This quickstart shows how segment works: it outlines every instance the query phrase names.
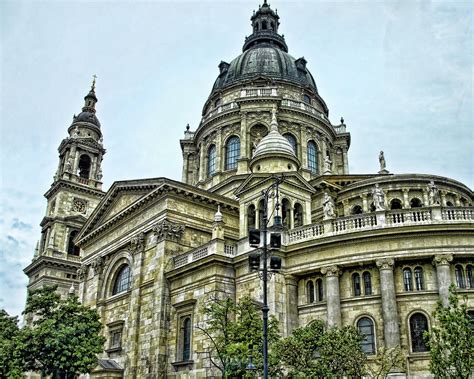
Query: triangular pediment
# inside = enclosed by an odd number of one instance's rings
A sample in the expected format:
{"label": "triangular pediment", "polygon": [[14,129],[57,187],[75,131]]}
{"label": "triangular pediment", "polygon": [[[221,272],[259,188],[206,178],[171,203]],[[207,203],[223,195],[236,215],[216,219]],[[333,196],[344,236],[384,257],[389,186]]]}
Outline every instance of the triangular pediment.
{"label": "triangular pediment", "polygon": [[104,224],[126,210],[130,208],[157,188],[163,184],[163,180],[160,178],[156,179],[135,180],[115,182],[98,205],[82,229],[77,239],[81,239],[86,233],[89,233],[95,229],[100,225]]}
{"label": "triangular pediment", "polygon": [[[265,188],[271,185],[277,177],[281,178],[281,175],[255,174],[250,174],[247,178],[237,189],[234,193],[237,197],[244,197],[248,194],[252,193],[261,192]],[[315,192],[314,188],[299,174],[295,172],[291,173],[285,173],[283,177],[283,181],[280,185],[281,188],[288,187],[293,187],[304,192],[311,194]]]}

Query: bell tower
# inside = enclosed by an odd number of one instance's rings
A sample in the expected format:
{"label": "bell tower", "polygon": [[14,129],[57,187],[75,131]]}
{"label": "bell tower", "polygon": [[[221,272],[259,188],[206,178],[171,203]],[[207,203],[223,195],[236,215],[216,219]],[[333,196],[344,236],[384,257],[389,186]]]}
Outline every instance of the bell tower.
{"label": "bell tower", "polygon": [[81,112],[73,117],[72,123],[68,129],[68,136],[59,144],[59,162],[51,187],[45,194],[47,201],[46,215],[41,222],[41,237],[37,244],[32,263],[23,270],[29,278],[28,290],[34,289],[47,285],[57,285],[60,293],[66,296],[73,286],[77,291],[79,282],[77,276],[77,270],[80,266],[80,249],[75,244],[75,237],[103,196],[101,162],[106,151],[103,146],[103,141],[100,123],[96,115],[95,107],[98,100],[95,93],[96,78],[94,74],[94,79],[90,90],[84,98],[85,102]]}

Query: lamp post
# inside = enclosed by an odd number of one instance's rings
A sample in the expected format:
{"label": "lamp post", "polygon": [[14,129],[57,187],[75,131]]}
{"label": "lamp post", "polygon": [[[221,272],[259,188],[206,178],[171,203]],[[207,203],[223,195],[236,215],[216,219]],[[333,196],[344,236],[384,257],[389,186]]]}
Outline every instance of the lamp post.
{"label": "lamp post", "polygon": [[[279,206],[279,186],[284,180],[284,176],[279,177],[273,177],[273,183],[261,193],[264,201],[263,208],[263,215],[260,229],[253,229],[249,230],[249,240],[250,246],[259,248],[260,244],[260,235],[263,233],[262,253],[253,253],[249,255],[249,264],[251,269],[259,271],[263,284],[263,305],[262,309],[263,325],[263,359],[264,369],[263,378],[268,379],[268,315],[269,309],[267,295],[267,284],[269,275],[278,271],[281,267],[281,259],[278,257],[271,257],[270,266],[270,273],[269,273],[267,260],[269,255],[267,238],[268,228],[268,206],[269,198],[274,196],[276,200],[274,208],[275,213],[274,220],[273,229],[280,229],[282,225],[281,218],[278,214]],[[270,245],[271,249],[277,249],[281,247],[281,233],[271,233],[270,238]],[[260,268],[260,254],[262,257],[262,268]]]}

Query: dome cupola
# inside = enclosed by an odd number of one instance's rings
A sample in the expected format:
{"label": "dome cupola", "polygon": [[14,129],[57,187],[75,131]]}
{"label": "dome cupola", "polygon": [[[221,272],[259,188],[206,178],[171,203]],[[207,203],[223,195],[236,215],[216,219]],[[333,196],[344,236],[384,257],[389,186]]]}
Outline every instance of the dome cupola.
{"label": "dome cupola", "polygon": [[273,172],[294,171],[298,169],[300,165],[299,161],[296,156],[292,146],[288,140],[278,132],[278,123],[276,115],[276,110],[275,107],[272,111],[272,119],[270,127],[270,131],[257,145],[253,154],[251,162],[252,172]]}

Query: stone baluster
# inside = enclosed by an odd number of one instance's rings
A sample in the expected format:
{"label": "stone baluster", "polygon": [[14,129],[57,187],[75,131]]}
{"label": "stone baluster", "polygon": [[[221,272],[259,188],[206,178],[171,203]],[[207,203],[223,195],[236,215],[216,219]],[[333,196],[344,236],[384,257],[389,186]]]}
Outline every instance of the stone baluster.
{"label": "stone baluster", "polygon": [[454,257],[450,254],[446,254],[444,255],[436,255],[433,260],[433,264],[435,265],[436,269],[439,296],[443,306],[447,306],[449,301],[449,287],[451,283],[450,264]]}
{"label": "stone baluster", "polygon": [[326,276],[326,288],[327,310],[327,327],[340,327],[341,325],[340,293],[339,284],[339,276],[341,272],[338,266],[334,265],[333,266],[325,267],[321,268],[321,273]]}
{"label": "stone baluster", "polygon": [[393,270],[394,266],[394,260],[389,258],[376,260],[376,264],[379,269],[380,275],[380,283],[382,303],[382,312],[384,327],[384,331],[385,347],[390,348],[400,345],[400,340],[399,319],[395,291]]}

